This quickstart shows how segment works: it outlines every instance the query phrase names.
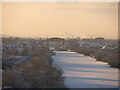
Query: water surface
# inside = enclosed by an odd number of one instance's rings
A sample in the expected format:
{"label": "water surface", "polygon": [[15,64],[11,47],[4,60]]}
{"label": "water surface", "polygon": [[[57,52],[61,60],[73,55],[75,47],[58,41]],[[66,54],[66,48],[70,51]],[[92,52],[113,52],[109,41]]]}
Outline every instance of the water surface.
{"label": "water surface", "polygon": [[75,52],[63,51],[56,51],[55,50],[56,54],[57,55],[53,56],[54,60],[54,65],[59,65],[62,69],[64,73],[63,75],[66,76],[65,83],[68,87],[69,88],[117,88],[118,86],[118,69],[112,68],[108,65],[107,64],[107,63],[99,61],[97,61],[94,59],[90,57],[82,55],[83,54],[79,54]]}

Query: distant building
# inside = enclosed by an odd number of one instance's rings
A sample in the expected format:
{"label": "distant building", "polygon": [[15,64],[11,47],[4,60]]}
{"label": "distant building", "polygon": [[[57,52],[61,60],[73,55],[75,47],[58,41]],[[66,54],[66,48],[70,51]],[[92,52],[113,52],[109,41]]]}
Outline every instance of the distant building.
{"label": "distant building", "polygon": [[104,40],[104,38],[102,37],[98,37],[94,39],[100,40]]}
{"label": "distant building", "polygon": [[63,43],[64,39],[62,38],[55,37],[53,38],[48,38],[49,41],[53,41],[57,42],[62,41]]}
{"label": "distant building", "polygon": [[48,38],[45,42],[44,40],[44,45],[46,45],[51,48],[61,49],[65,47],[68,43],[65,39],[57,37],[52,37],[54,38]]}

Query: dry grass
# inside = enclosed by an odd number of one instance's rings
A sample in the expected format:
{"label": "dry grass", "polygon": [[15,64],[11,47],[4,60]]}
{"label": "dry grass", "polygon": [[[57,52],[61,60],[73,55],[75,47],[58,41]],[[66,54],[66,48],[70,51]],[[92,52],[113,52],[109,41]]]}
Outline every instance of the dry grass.
{"label": "dry grass", "polygon": [[[30,56],[30,60],[27,61],[27,62],[16,64],[14,65],[10,68],[5,69],[2,76],[3,78],[3,82],[2,86],[4,87],[9,86],[13,88],[64,88],[66,87],[64,83],[64,77],[62,75],[63,73],[60,67],[56,66],[53,66],[52,63],[53,60],[51,59],[52,53],[47,49],[43,49],[36,47],[34,43],[32,43],[32,49],[25,47],[21,54],[18,55],[25,56]],[[14,52],[16,51],[12,50],[14,51],[9,50],[5,50],[4,52],[3,50],[4,56],[12,57],[10,56],[16,56],[19,54]]]}
{"label": "dry grass", "polygon": [[[120,68],[120,65],[118,65],[119,63],[118,59],[119,60],[118,58],[120,54],[118,56],[118,48],[114,49],[107,48],[102,50],[100,50],[100,47],[89,47],[85,45],[79,46],[78,46],[77,42],[73,41],[73,44],[71,40],[70,47],[72,48],[69,48],[73,51],[76,51],[77,52],[85,55],[94,57],[96,60],[100,61],[107,62],[111,67]],[[103,41],[108,43],[113,42],[117,42],[113,40],[114,41],[110,40],[110,42],[109,40],[105,41]],[[94,41],[93,42],[94,44]],[[113,46],[114,48],[114,45]]]}

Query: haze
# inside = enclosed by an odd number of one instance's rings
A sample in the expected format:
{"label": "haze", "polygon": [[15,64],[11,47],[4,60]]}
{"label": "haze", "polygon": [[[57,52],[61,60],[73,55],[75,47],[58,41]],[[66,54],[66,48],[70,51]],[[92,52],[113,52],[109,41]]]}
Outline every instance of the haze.
{"label": "haze", "polygon": [[25,37],[51,37],[55,36],[60,37],[82,37],[97,36],[101,36],[107,38],[113,39],[118,37],[118,3],[116,2],[103,2],[105,3],[99,2],[82,2],[78,3],[62,2],[43,2],[45,3],[39,2],[34,3],[32,2],[15,2],[17,3],[11,2],[5,2],[3,3],[2,4],[2,17],[3,23],[2,21],[3,26],[2,30],[4,35],[14,36]]}

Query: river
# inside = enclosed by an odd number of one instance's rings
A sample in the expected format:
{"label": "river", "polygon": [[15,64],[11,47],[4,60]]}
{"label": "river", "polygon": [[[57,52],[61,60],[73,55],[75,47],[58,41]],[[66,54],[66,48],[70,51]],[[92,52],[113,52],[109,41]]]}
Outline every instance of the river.
{"label": "river", "polygon": [[55,51],[55,56],[53,56],[54,61],[53,64],[56,65],[60,66],[61,67],[63,71],[63,75],[67,78],[65,78],[65,83],[68,87],[69,88],[117,88],[118,86],[118,69],[112,68],[106,63],[105,62],[97,61],[94,59],[88,56],[85,56],[81,54],[75,52],[63,51]]}

